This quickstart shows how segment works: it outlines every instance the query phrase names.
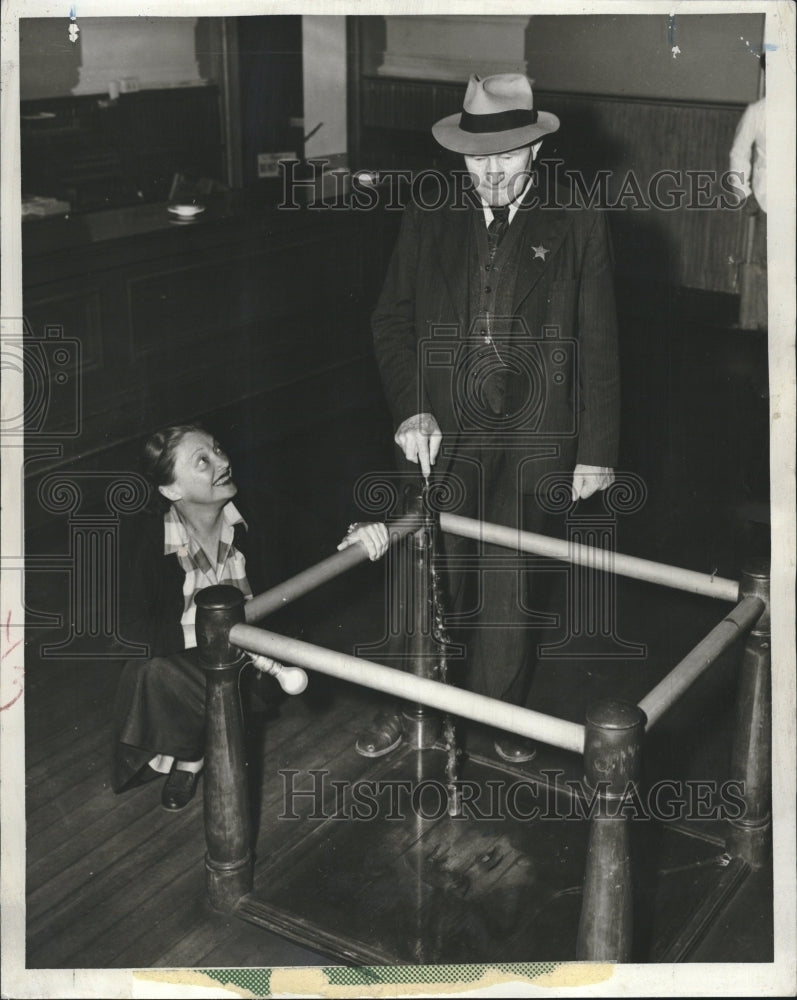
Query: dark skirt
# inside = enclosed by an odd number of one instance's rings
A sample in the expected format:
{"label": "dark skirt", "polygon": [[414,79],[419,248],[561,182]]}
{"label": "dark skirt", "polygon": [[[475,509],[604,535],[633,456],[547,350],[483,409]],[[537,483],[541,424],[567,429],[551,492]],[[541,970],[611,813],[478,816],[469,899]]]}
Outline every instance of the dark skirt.
{"label": "dark skirt", "polygon": [[129,660],[126,664],[121,677],[114,711],[114,752],[112,764],[112,787],[115,792],[121,792],[155,755],[164,754],[183,760],[198,760],[204,754],[205,676],[199,662],[197,649],[192,649],[165,657]]}

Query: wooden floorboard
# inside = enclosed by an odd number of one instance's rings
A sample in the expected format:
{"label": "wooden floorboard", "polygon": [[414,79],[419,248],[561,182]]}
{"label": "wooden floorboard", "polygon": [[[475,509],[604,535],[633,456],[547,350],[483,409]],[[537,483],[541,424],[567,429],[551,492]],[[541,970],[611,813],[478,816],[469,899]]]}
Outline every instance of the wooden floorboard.
{"label": "wooden floorboard", "polygon": [[165,858],[166,869],[163,874],[169,877],[168,864],[182,866],[192,853],[184,847],[184,833],[191,834],[201,818],[201,812],[192,808],[172,817],[166,817],[158,805],[154,805],[128,827],[123,827],[90,854],[73,864],[33,892],[29,900],[29,939],[33,948],[39,943],[46,947],[47,942],[64,930],[85,919],[87,912],[91,919],[98,910],[112,910],[118,907],[119,894],[124,894],[124,906],[132,906],[129,893],[149,881],[146,877],[156,863]]}
{"label": "wooden floorboard", "polygon": [[69,810],[77,809],[87,800],[93,797],[99,788],[109,790],[110,768],[110,736],[106,725],[101,733],[92,731],[79,735],[68,753],[62,753],[51,761],[49,767],[50,776],[26,782],[27,815],[30,823],[36,826],[47,821],[52,815],[52,803],[57,797],[67,801]]}
{"label": "wooden floorboard", "polygon": [[[28,861],[28,885],[29,901],[35,891],[73,866],[81,863],[121,831],[126,831],[141,815],[145,801],[142,796],[115,801],[107,788],[104,793],[99,792],[83,808],[70,811],[69,818],[73,822],[64,822],[54,831],[49,824],[36,842],[31,838]],[[151,793],[146,800],[147,807],[151,810],[155,804]],[[47,841],[39,842],[44,836]],[[142,788],[142,794],[148,790]]]}
{"label": "wooden floorboard", "polygon": [[[126,910],[137,913],[154,896],[161,896],[164,886],[171,886],[181,872],[190,872],[198,889],[201,884],[195,857],[185,851],[181,854],[172,849],[176,846],[174,838],[170,838],[170,849],[156,857],[154,852],[134,852],[122,859],[110,878],[102,880],[98,885],[87,912],[84,905],[69,905],[62,910],[59,918],[50,923],[44,932],[31,934],[31,946],[34,954],[38,947],[56,967],[68,966],[67,959],[84,940],[95,941],[104,931],[118,923],[119,911],[116,895],[124,893]],[[92,957],[91,965],[101,965],[97,957]]]}
{"label": "wooden floorboard", "polygon": [[93,777],[85,781],[86,788],[80,791],[89,793],[74,797],[67,792],[53,798],[49,811],[41,810],[37,816],[29,818],[28,851],[28,866],[31,873],[48,864],[52,852],[59,852],[63,862],[80,857],[86,846],[102,842],[109,834],[120,828],[140,814],[145,800],[139,796],[145,794],[146,788],[139,793],[114,797],[109,782],[102,784]]}
{"label": "wooden floorboard", "polygon": [[[47,787],[48,776],[57,773],[59,764],[63,761],[72,767],[73,763],[79,759],[80,752],[90,748],[102,761],[107,767],[109,754],[109,737],[106,720],[99,716],[95,719],[88,719],[81,725],[69,725],[66,729],[37,745],[40,752],[38,759],[26,759],[26,781],[30,812],[34,811],[39,801],[48,799],[50,793]],[[66,788],[63,775],[57,775],[59,790]],[[68,754],[69,762],[63,760]]]}
{"label": "wooden floorboard", "polygon": [[[73,945],[73,949],[64,955],[65,966],[124,967],[128,964],[127,954],[137,955],[137,964],[143,954],[155,954],[163,945],[164,936],[169,939],[186,923],[192,913],[198,914],[197,919],[204,920],[205,890],[204,870],[193,857],[186,860],[184,870],[179,872],[173,858],[168,859],[170,865],[162,864],[166,878],[161,885],[153,886],[153,882],[158,874],[157,864],[150,867],[145,874],[146,885],[150,888],[149,895],[142,895],[134,909],[127,905],[121,918],[103,925],[93,935],[88,943],[84,932]],[[163,891],[163,885],[168,885],[168,891]]]}

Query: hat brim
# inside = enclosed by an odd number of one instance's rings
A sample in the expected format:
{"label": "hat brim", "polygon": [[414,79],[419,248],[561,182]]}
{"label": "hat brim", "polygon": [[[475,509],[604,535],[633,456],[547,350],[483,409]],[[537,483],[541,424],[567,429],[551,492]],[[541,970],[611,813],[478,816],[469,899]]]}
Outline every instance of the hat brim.
{"label": "hat brim", "polygon": [[558,130],[560,123],[558,117],[551,113],[539,111],[537,123],[514,129],[492,133],[478,133],[466,132],[460,128],[461,113],[457,113],[442,119],[432,126],[432,135],[441,146],[454,152],[470,155],[486,155],[509,151],[532,143],[546,135]]}

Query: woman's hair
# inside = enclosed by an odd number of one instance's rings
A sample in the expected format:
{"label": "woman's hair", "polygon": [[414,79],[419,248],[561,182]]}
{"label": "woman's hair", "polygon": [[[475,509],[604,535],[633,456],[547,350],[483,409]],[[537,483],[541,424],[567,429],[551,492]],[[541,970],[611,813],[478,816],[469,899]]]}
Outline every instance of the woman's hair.
{"label": "woman's hair", "polygon": [[174,480],[174,469],[176,457],[176,450],[185,435],[192,432],[199,432],[206,433],[203,427],[196,424],[170,426],[156,432],[147,441],[144,447],[144,470],[154,487],[170,485]]}

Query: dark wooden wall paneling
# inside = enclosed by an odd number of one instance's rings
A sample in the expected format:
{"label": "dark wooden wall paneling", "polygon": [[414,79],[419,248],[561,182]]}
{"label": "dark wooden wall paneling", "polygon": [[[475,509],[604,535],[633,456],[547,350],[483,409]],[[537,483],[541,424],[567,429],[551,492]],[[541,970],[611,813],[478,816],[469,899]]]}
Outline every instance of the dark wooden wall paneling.
{"label": "dark wooden wall paneling", "polygon": [[[270,413],[265,434],[286,434],[299,422],[328,421],[331,413],[379,395],[378,380],[366,380],[362,365],[373,365],[368,318],[379,279],[373,264],[380,256],[370,236],[371,216],[353,213],[305,212],[250,220],[243,214],[186,230],[170,226],[136,237],[77,247],[26,259],[24,305],[30,335],[29,358],[48,356],[38,366],[50,376],[45,425],[37,437],[56,437],[63,447],[55,460],[34,463],[32,473],[73,461],[141,436],[166,423],[201,416],[253,397],[291,396],[296,405]],[[71,378],[63,388],[55,384],[52,353],[60,341],[74,354],[64,365]],[[65,436],[77,417],[78,434]]]}

